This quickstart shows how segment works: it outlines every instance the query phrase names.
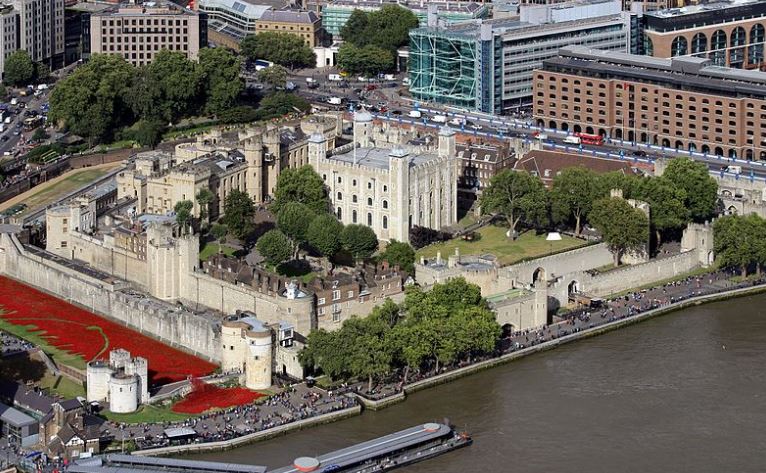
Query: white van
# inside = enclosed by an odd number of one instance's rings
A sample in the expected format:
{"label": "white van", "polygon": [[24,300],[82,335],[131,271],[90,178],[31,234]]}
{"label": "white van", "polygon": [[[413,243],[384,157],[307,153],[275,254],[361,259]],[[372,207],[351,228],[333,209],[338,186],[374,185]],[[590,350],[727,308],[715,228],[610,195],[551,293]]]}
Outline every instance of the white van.
{"label": "white van", "polygon": [[440,123],[444,124],[447,123],[447,117],[443,115],[436,115],[432,117],[431,120],[432,121],[436,123]]}
{"label": "white van", "polygon": [[409,110],[408,116],[411,118],[421,118],[423,113],[418,110],[411,110],[410,112]]}
{"label": "white van", "polygon": [[568,136],[563,139],[564,143],[577,145],[581,144],[581,139],[577,136]]}
{"label": "white van", "polygon": [[741,166],[735,165],[729,165],[727,171],[732,173],[736,175],[740,175],[742,173],[742,169]]}
{"label": "white van", "polygon": [[9,116],[5,118],[4,123],[6,124],[10,124],[12,122],[12,118]]}
{"label": "white van", "polygon": [[18,103],[18,98],[14,97],[15,98],[12,98],[10,103],[12,104],[10,105],[17,105]]}
{"label": "white van", "polygon": [[330,97],[327,102],[332,105],[341,105],[342,103],[342,99],[338,97]]}
{"label": "white van", "polygon": [[328,80],[333,81],[342,81],[342,76],[339,74],[329,74],[328,76]]}

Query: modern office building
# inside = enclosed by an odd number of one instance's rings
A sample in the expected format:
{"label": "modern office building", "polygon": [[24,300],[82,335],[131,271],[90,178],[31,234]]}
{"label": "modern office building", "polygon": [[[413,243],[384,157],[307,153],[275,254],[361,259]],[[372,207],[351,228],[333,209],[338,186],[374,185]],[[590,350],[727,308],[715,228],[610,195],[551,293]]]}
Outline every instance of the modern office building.
{"label": "modern office building", "polygon": [[321,21],[318,15],[312,11],[270,10],[265,11],[257,22],[257,33],[270,32],[289,33],[301,37],[306,43],[310,47],[322,46],[322,32]]}
{"label": "modern office building", "polygon": [[90,18],[92,14],[111,8],[112,5],[102,2],[79,2],[65,8],[65,42],[64,65],[68,65],[76,62],[81,59],[86,60],[90,58]]}
{"label": "modern office building", "polygon": [[351,15],[354,10],[361,10],[367,12],[376,11],[387,5],[399,5],[412,11],[418,18],[421,27],[427,25],[428,5],[437,5],[439,18],[447,24],[454,24],[476,19],[486,18],[489,14],[489,9],[486,4],[467,1],[431,0],[419,0],[411,2],[404,0],[333,0],[322,6],[322,25],[325,31],[332,35],[334,39],[340,39],[340,31]]}
{"label": "modern office building", "polygon": [[410,31],[409,59],[410,91],[415,98],[491,113],[501,113],[530,102],[532,94],[532,71],[540,66],[543,60],[557,56],[559,48],[571,45],[586,45],[606,50],[625,52],[630,51],[632,32],[636,27],[635,15],[622,11],[620,0],[580,0],[556,5],[521,5],[521,18],[481,21],[445,27],[432,25]]}
{"label": "modern office building", "polygon": [[284,0],[199,0],[195,5],[199,12],[206,14],[208,19],[208,37],[211,42],[233,48],[238,48],[238,44],[245,36],[257,34],[256,24],[263,14],[269,10],[286,8]]}
{"label": "modern office building", "polygon": [[207,15],[179,6],[171,2],[145,2],[141,3],[124,4],[91,15],[90,41],[92,53],[114,54],[123,56],[126,60],[134,65],[139,66],[150,63],[158,52],[165,49],[184,53],[189,59],[197,60],[199,48],[207,46]]}
{"label": "modern office building", "polygon": [[0,7],[0,28],[2,28],[0,35],[0,76],[5,69],[5,61],[17,48],[18,15],[11,5],[4,5]]}
{"label": "modern office building", "polygon": [[63,59],[65,46],[64,37],[65,33],[64,22],[64,0],[14,0],[11,4],[18,15],[18,49],[23,49],[28,52],[33,61],[47,64],[52,70],[63,64]]}
{"label": "modern office building", "polygon": [[710,58],[715,65],[739,68],[762,68],[764,61],[764,41],[766,37],[766,2],[757,0],[727,0],[647,13],[643,16],[644,53],[651,56],[663,58],[691,55]]}
{"label": "modern office building", "polygon": [[562,48],[559,56],[544,61],[541,69],[535,72],[534,89],[534,114],[537,124],[561,130],[598,134],[624,140],[644,142],[671,148],[696,151],[723,156],[766,160],[766,72],[731,69],[715,65],[712,59],[686,56],[664,59],[595,50],[583,47]]}

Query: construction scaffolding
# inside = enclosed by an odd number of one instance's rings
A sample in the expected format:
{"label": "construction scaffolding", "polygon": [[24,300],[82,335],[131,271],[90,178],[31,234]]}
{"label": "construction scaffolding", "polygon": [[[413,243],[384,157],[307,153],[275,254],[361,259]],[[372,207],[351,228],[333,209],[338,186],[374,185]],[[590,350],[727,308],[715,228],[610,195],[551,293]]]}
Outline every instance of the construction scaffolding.
{"label": "construction scaffolding", "polygon": [[480,79],[479,67],[480,57],[479,38],[475,31],[462,32],[443,28],[418,28],[410,32],[410,57],[409,61],[410,91],[413,96],[421,100],[453,105],[464,108],[479,108],[480,94]]}

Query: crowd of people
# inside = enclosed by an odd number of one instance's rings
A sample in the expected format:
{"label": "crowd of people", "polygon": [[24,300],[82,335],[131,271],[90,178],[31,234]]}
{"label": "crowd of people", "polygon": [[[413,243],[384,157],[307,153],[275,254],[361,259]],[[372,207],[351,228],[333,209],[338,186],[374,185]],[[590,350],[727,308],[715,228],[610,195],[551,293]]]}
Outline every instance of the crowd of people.
{"label": "crowd of people", "polygon": [[[117,441],[133,440],[139,449],[163,447],[179,443],[224,441],[301,420],[355,406],[357,402],[355,398],[338,392],[330,393],[301,384],[286,389],[267,398],[263,402],[242,406],[236,406],[223,410],[208,413],[179,422],[168,422],[152,424],[123,424],[111,423],[107,425]],[[164,433],[167,428],[188,427],[197,434],[178,441],[170,440]]]}

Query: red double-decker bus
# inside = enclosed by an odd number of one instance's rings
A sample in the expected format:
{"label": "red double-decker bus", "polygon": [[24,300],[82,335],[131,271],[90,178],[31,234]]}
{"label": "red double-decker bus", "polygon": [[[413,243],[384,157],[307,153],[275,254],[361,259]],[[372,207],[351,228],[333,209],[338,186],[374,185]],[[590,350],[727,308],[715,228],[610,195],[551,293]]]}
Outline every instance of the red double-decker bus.
{"label": "red double-decker bus", "polygon": [[604,143],[603,137],[601,135],[597,135],[581,133],[574,134],[580,138],[582,144],[595,145],[603,145]]}

